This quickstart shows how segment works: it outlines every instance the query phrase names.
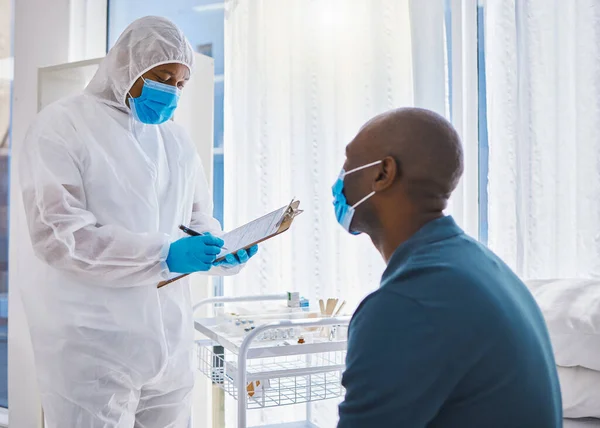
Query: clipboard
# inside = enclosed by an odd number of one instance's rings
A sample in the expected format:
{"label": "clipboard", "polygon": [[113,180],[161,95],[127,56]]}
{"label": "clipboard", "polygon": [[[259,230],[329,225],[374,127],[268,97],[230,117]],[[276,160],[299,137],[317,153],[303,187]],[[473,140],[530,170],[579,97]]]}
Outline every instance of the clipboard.
{"label": "clipboard", "polygon": [[[227,249],[220,254],[216,260],[218,262],[224,260],[227,255],[236,253],[241,250],[247,250],[252,247],[281,234],[289,230],[295,218],[303,212],[299,209],[300,201],[293,199],[288,205],[265,215],[233,230],[220,237],[225,240]],[[273,224],[268,224],[268,233],[257,236],[251,235],[250,242],[245,242],[244,239],[244,231],[253,231],[252,226],[260,223],[263,227],[265,222],[276,222]],[[174,282],[190,274],[183,274],[169,280],[160,282],[157,286],[157,289]],[[237,238],[242,241],[244,241],[243,245],[228,245],[228,236]],[[243,234],[241,238],[237,235]]]}

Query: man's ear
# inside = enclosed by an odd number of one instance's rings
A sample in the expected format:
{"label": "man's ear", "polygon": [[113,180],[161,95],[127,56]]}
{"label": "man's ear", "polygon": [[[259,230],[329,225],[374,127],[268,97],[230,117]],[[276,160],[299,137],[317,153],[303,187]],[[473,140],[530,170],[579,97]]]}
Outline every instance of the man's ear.
{"label": "man's ear", "polygon": [[396,179],[400,178],[400,170],[398,162],[391,156],[386,156],[382,161],[377,170],[377,174],[372,186],[372,190],[376,192],[381,192],[387,189],[392,186]]}

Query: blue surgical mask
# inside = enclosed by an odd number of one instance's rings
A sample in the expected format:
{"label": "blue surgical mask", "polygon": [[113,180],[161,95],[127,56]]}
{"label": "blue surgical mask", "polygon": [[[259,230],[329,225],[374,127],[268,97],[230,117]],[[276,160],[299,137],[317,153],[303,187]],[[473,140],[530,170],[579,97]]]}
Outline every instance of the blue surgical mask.
{"label": "blue surgical mask", "polygon": [[343,168],[340,174],[332,189],[334,200],[333,202],[337,221],[346,231],[354,235],[358,235],[361,233],[350,230],[351,225],[355,212],[355,208],[363,203],[373,196],[376,192],[372,192],[351,206],[347,202],[344,192],[344,180],[346,176],[356,172],[382,163],[382,161],[377,161],[351,170],[346,172]]}
{"label": "blue surgical mask", "polygon": [[171,118],[177,106],[181,91],[177,88],[173,86],[151,80],[147,80],[142,78],[144,82],[140,96],[136,98],[130,97],[129,103],[132,114],[135,119],[145,124],[162,124]]}

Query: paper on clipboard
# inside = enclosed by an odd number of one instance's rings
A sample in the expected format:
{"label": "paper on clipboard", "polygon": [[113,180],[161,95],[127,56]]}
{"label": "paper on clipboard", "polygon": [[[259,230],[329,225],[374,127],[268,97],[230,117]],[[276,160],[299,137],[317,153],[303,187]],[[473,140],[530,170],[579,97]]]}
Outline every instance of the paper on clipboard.
{"label": "paper on clipboard", "polygon": [[[220,237],[224,242],[224,248],[217,257],[217,262],[222,260],[229,254],[235,254],[238,250],[246,249],[265,241],[289,229],[295,217],[303,212],[298,209],[300,202],[294,199],[288,205],[263,216],[229,232]],[[157,287],[160,288],[188,275],[180,275],[178,277],[159,283]]]}
{"label": "paper on clipboard", "polygon": [[217,261],[222,260],[226,255],[231,254],[243,249],[247,249],[276,235],[288,229],[294,217],[303,212],[298,209],[299,201],[292,200],[290,204],[263,216],[223,235],[219,237],[224,240],[224,248],[217,258]]}

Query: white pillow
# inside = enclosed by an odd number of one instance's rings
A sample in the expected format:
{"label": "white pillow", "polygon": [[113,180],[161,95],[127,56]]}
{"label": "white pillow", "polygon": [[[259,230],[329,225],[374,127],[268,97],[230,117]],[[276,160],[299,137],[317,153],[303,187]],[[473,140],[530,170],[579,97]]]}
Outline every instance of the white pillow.
{"label": "white pillow", "polygon": [[528,281],[527,284],[543,313],[549,330],[557,365],[565,367],[579,366],[600,371],[600,280],[578,280],[558,280]]}
{"label": "white pillow", "polygon": [[563,405],[564,418],[578,418],[591,417],[600,418],[600,372],[595,371],[579,367],[570,367],[568,368],[558,367],[558,372],[560,381]]}

